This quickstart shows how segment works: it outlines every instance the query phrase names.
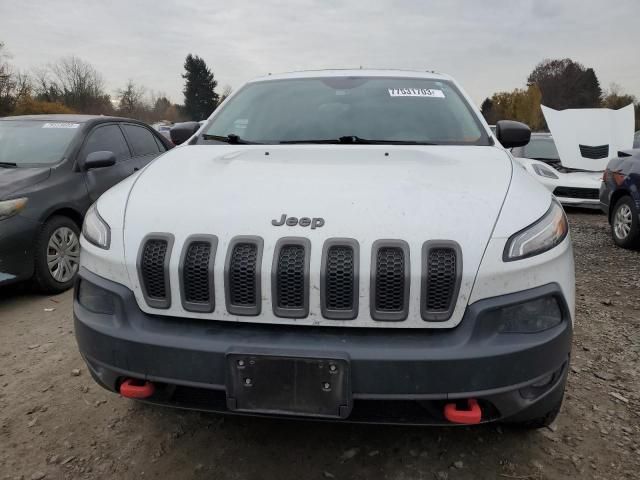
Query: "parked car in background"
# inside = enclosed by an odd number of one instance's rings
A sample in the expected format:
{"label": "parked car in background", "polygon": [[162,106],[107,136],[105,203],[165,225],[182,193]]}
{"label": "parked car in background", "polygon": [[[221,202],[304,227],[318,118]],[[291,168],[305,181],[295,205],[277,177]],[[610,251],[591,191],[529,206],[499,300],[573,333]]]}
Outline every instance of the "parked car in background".
{"label": "parked car in background", "polygon": [[634,110],[632,105],[619,110],[601,109],[570,109],[558,111],[543,106],[542,109],[552,134],[533,134],[529,144],[521,148],[512,149],[512,153],[524,168],[553,193],[563,205],[586,208],[599,208],[599,190],[603,171],[609,159],[616,155],[619,150],[631,148],[633,141]]}
{"label": "parked car in background", "polygon": [[633,148],[636,149],[640,148],[640,131],[636,131],[634,137],[634,141]]}
{"label": "parked car in background", "polygon": [[78,270],[80,245],[79,240],[80,230],[85,213],[103,192],[146,165],[157,156],[172,147],[166,139],[141,122],[117,117],[77,115],[36,115],[0,118],[0,286],[32,278],[42,292],[60,292],[70,287]]}
{"label": "parked car in background", "polygon": [[609,162],[603,176],[600,191],[600,199],[602,210],[607,214],[614,242],[621,247],[631,249],[640,249],[640,149],[619,152],[619,156]]}
{"label": "parked car in background", "polygon": [[171,141],[170,134],[171,127],[173,126],[173,123],[169,122],[158,122],[153,124],[150,126],[154,129],[164,137],[168,140]]}

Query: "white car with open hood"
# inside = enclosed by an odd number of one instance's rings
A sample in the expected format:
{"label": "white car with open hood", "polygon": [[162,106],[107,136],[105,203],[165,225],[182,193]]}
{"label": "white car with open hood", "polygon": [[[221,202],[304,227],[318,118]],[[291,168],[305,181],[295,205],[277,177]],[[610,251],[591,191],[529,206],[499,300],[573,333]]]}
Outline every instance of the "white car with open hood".
{"label": "white car with open hood", "polygon": [[617,157],[619,151],[632,148],[634,140],[634,106],[630,105],[618,110],[600,108],[592,109],[570,109],[559,111],[541,106],[551,134],[533,134],[528,145],[512,149],[512,153],[525,169],[552,192],[563,205],[600,209],[599,190],[603,172],[610,159]]}
{"label": "white car with open hood", "polygon": [[273,75],[249,82],[229,97],[201,127],[196,121],[175,126],[171,137],[181,145],[104,194],[92,207],[83,226],[81,264],[74,305],[75,330],[80,350],[97,382],[109,390],[149,402],[221,412],[316,417],[338,420],[441,424],[504,421],[537,427],[550,423],[560,408],[567,376],[574,315],[574,263],[566,216],[552,195],[514,162],[506,148],[526,145],[531,132],[523,123],[499,121],[495,137],[461,88],[449,76],[427,72],[372,70],[333,70]]}

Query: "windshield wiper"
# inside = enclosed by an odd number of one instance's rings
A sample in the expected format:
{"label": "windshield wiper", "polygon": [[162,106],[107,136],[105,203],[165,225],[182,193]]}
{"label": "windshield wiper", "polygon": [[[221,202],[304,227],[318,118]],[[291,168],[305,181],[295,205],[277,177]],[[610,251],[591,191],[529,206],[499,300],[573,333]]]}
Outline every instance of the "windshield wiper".
{"label": "windshield wiper", "polygon": [[299,140],[281,141],[280,144],[373,144],[404,145],[438,145],[430,142],[416,141],[394,140],[375,140],[367,139],[356,136],[342,136],[336,139],[303,140]]}
{"label": "windshield wiper", "polygon": [[235,134],[230,134],[226,136],[203,134],[202,137],[205,140],[213,140],[223,142],[230,144],[261,144],[258,142],[253,142],[245,140]]}
{"label": "windshield wiper", "polygon": [[10,168],[17,167],[17,163],[9,162],[0,162],[0,167],[5,167]]}

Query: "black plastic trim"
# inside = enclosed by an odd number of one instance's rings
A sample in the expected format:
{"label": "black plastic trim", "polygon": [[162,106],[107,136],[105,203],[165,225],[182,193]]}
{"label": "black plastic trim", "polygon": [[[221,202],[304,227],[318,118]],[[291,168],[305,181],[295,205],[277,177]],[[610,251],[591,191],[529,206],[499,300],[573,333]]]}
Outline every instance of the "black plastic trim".
{"label": "black plastic trim", "polygon": [[[224,281],[226,308],[230,314],[242,316],[258,316],[261,312],[262,301],[261,278],[261,270],[264,242],[262,238],[258,236],[244,236],[233,237],[228,245],[224,269]],[[240,243],[244,243],[251,244],[256,246],[256,271],[254,280],[255,284],[256,300],[256,304],[252,306],[240,305],[236,305],[231,302],[230,279],[230,264],[233,251],[235,246]]]}
{"label": "black plastic trim", "polygon": [[[156,232],[148,234],[144,237],[139,247],[136,264],[137,271],[142,293],[149,307],[160,309],[168,309],[171,305],[171,289],[169,265],[171,257],[174,241],[174,237],[171,233]],[[151,298],[148,294],[145,280],[142,274],[141,265],[142,256],[146,245],[151,240],[165,240],[167,243],[167,250],[165,255],[163,268],[166,299]]]}
{"label": "black plastic trim", "polygon": [[[404,240],[392,239],[381,239],[374,242],[372,246],[370,273],[370,312],[373,319],[379,321],[404,321],[408,317],[410,290],[410,251],[408,243]],[[377,282],[376,274],[377,268],[377,251],[384,247],[399,248],[403,251],[404,257],[404,279],[404,288],[403,309],[396,312],[382,311],[376,310]]]}
{"label": "black plastic trim", "polygon": [[[193,312],[210,313],[215,309],[215,295],[214,272],[214,266],[218,243],[218,239],[215,235],[201,234],[196,234],[188,236],[184,243],[181,254],[179,266],[179,273],[181,300],[182,305],[185,310]],[[186,293],[184,275],[184,269],[186,256],[191,245],[197,242],[208,243],[210,247],[208,270],[209,280],[209,295],[210,301],[206,303],[194,302],[190,302],[186,300]]]}
{"label": "black plastic trim", "polygon": [[[420,306],[422,319],[426,321],[431,321],[442,322],[450,319],[457,303],[461,283],[463,268],[462,269],[463,262],[461,246],[457,242],[450,240],[430,240],[423,243],[422,249],[421,284]],[[428,260],[430,251],[435,248],[446,248],[454,250],[456,257],[456,273],[455,284],[449,307],[446,311],[431,311],[427,310],[427,299],[429,288],[428,280],[429,276],[428,274],[429,270]]]}
{"label": "black plastic trim", "polygon": [[[360,258],[359,244],[357,240],[350,238],[331,238],[326,240],[323,246],[321,265],[320,280],[321,311],[323,318],[339,320],[352,320],[357,318],[359,309],[359,296]],[[354,272],[353,287],[352,309],[346,310],[341,310],[329,309],[327,306],[327,265],[329,249],[335,246],[350,247],[353,251],[353,266]]]}
{"label": "black plastic trim", "polygon": [[[282,237],[277,242],[274,251],[271,276],[272,307],[275,316],[283,318],[304,318],[308,316],[309,312],[310,267],[310,259],[311,243],[308,238],[300,237]],[[290,245],[298,245],[304,247],[305,256],[304,275],[303,298],[303,308],[286,308],[278,306],[278,268],[280,253],[283,247]]]}

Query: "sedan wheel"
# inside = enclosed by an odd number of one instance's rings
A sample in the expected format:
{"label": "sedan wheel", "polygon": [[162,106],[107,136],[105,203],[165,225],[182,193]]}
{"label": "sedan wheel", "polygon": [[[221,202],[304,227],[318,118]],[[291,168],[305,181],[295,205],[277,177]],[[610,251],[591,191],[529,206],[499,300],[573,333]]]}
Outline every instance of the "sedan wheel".
{"label": "sedan wheel", "polygon": [[614,232],[618,239],[623,240],[628,237],[632,227],[632,212],[630,207],[626,204],[622,204],[618,209],[615,214],[613,222]]}
{"label": "sedan wheel", "polygon": [[80,250],[79,239],[75,232],[69,228],[63,226],[55,230],[48,241],[47,262],[49,272],[54,280],[61,283],[65,283],[69,281],[74,277],[78,270]]}

